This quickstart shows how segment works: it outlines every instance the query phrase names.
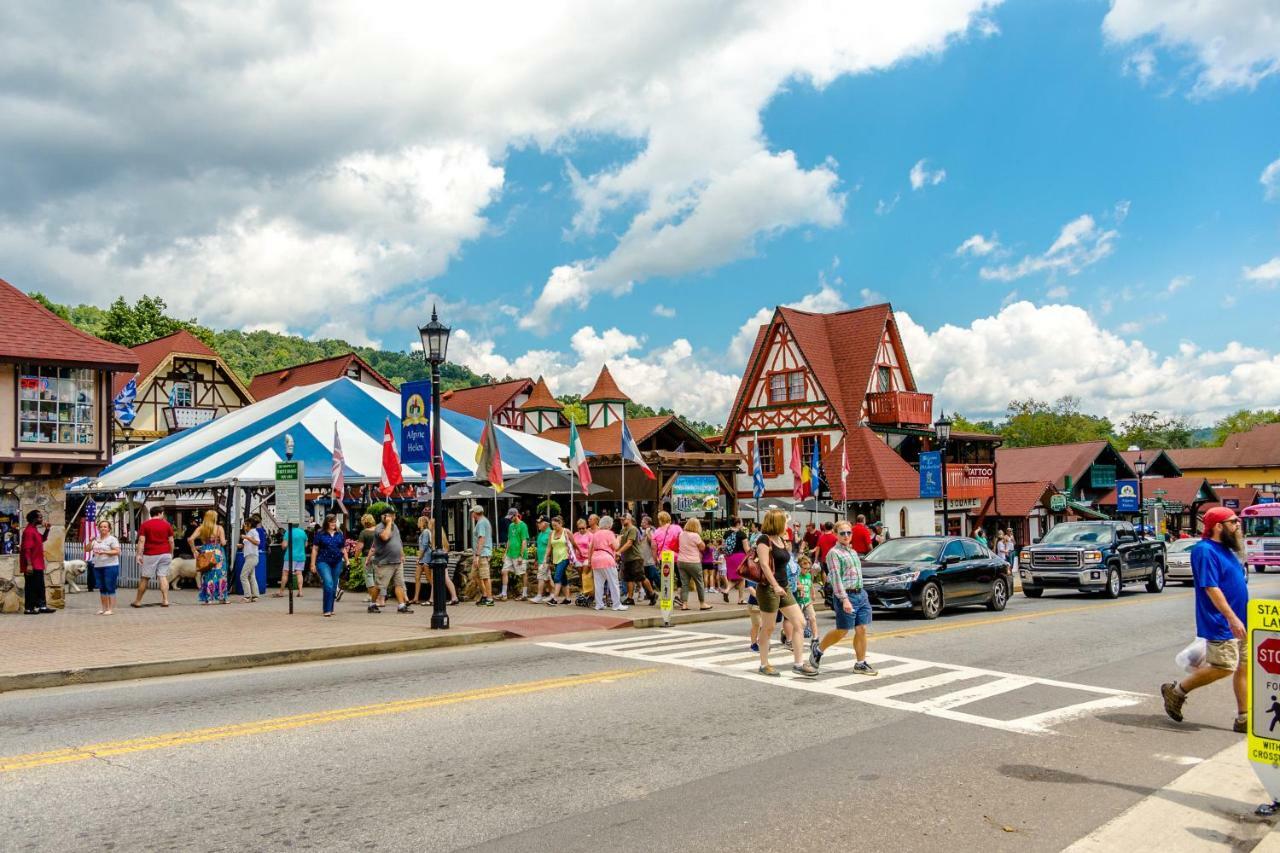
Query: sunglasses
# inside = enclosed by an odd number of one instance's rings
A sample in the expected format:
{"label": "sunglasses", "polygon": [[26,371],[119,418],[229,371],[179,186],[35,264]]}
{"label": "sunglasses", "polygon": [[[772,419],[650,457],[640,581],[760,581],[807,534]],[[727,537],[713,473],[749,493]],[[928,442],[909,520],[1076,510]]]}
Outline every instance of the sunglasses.
{"label": "sunglasses", "polygon": [[852,536],[852,530],[841,530],[836,532],[838,536]]}
{"label": "sunglasses", "polygon": [[1230,518],[1232,519],[1227,519],[1221,522],[1223,524],[1233,524],[1238,526],[1240,523],[1240,518]]}

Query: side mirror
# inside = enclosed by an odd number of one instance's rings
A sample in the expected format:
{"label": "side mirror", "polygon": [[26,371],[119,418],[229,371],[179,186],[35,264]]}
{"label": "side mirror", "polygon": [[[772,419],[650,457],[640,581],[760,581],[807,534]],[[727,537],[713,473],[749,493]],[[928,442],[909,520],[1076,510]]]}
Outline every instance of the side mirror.
{"label": "side mirror", "polygon": [[962,556],[951,554],[953,555],[948,555],[943,558],[942,565],[946,566],[956,564],[962,560]]}

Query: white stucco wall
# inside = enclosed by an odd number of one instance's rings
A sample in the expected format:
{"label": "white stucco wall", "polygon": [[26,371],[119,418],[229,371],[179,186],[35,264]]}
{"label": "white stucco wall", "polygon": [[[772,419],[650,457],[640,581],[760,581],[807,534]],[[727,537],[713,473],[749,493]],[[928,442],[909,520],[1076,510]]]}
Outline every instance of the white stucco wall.
{"label": "white stucco wall", "polygon": [[[914,499],[912,500],[890,500],[884,502],[883,520],[892,537],[931,535],[935,534],[933,501],[929,499]],[[901,522],[903,509],[906,510],[907,531],[903,532]]]}

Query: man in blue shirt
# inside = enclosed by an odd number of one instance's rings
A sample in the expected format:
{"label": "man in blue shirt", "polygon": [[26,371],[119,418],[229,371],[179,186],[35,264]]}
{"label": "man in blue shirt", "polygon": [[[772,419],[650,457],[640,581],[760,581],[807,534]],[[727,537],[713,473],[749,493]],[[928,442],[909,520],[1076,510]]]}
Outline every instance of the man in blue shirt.
{"label": "man in blue shirt", "polygon": [[1240,522],[1233,510],[1223,507],[1214,507],[1204,517],[1203,541],[1192,548],[1190,554],[1195,585],[1197,636],[1207,641],[1207,653],[1204,663],[1178,683],[1172,682],[1160,685],[1167,715],[1177,723],[1183,720],[1182,709],[1189,692],[1232,674],[1238,712],[1233,727],[1236,732],[1246,732],[1247,669],[1241,666],[1246,634],[1245,623],[1249,596],[1244,568],[1237,556],[1241,546]]}

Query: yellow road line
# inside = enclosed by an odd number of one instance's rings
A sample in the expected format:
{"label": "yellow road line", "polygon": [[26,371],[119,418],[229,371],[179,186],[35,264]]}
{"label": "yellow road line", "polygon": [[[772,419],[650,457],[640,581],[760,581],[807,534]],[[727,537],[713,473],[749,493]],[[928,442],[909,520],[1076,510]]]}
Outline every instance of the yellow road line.
{"label": "yellow road line", "polygon": [[1086,612],[1100,609],[1158,603],[1169,598],[1183,598],[1191,596],[1191,591],[1117,601],[1112,601],[1081,605],[1075,605],[1050,609],[967,620],[940,625],[932,625],[906,629],[877,631],[868,635],[869,639],[883,639],[922,635],[1001,623],[1041,618],[1053,615]]}
{"label": "yellow road line", "polygon": [[508,697],[640,676],[658,671],[656,667],[636,670],[614,670],[577,676],[546,679],[452,693],[323,711],[138,738],[0,758],[0,773],[82,761],[92,759],[282,731],[360,718],[399,713],[465,702]]}

